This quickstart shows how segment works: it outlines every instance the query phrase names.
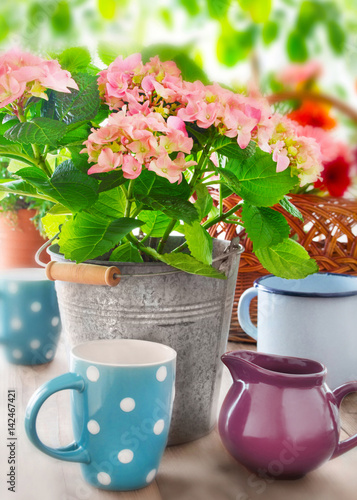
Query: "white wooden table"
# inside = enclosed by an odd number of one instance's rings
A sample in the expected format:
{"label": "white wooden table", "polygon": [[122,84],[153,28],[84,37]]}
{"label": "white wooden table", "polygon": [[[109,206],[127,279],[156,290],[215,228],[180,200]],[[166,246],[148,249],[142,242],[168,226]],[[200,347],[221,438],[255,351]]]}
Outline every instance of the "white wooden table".
{"label": "white wooden table", "polygon": [[[188,444],[168,448],[164,455],[156,482],[145,489],[132,492],[114,493],[101,491],[87,485],[82,478],[79,465],[55,460],[41,453],[27,440],[23,424],[25,408],[31,395],[42,383],[67,371],[67,350],[63,337],[55,360],[48,365],[32,368],[9,365],[1,358],[0,379],[0,500],[132,500],[251,500],[255,499],[276,500],[357,500],[357,448],[323,466],[302,479],[294,481],[272,481],[260,480],[231,458],[222,445],[216,430],[200,440]],[[51,397],[41,410],[38,421],[39,435],[49,445],[55,447],[67,445],[72,439],[69,404],[69,391],[64,391]],[[6,477],[9,467],[7,463],[7,394],[9,389],[16,389],[16,434],[17,438],[16,493],[7,491]],[[344,400],[342,415],[343,429],[342,434],[344,438],[357,432],[357,394]],[[221,401],[231,384],[230,375],[225,368],[221,394]],[[229,350],[253,347],[235,343],[228,346]]]}

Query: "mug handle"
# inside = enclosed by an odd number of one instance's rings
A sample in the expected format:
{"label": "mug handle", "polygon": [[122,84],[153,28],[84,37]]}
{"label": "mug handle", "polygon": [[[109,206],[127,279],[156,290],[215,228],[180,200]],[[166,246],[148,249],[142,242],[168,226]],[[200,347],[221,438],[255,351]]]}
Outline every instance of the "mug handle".
{"label": "mug handle", "polygon": [[33,444],[42,452],[54,458],[71,462],[90,463],[90,457],[88,451],[76,442],[73,442],[67,446],[55,449],[47,446],[39,439],[36,429],[36,424],[38,412],[45,401],[53,394],[62,390],[69,389],[73,389],[83,393],[85,386],[85,381],[80,375],[73,373],[67,373],[49,381],[44,384],[34,393],[29,402],[26,410],[25,419],[25,429],[28,437]]}
{"label": "mug handle", "polygon": [[250,313],[249,309],[251,300],[256,297],[258,293],[257,288],[251,287],[244,292],[241,296],[238,305],[238,320],[240,325],[245,332],[251,337],[256,340],[258,334],[256,326],[252,322],[250,317]]}
{"label": "mug handle", "polygon": [[[342,401],[344,397],[348,394],[353,392],[357,392],[357,381],[353,382],[350,382],[342,385],[332,391],[335,397],[338,407],[339,408]],[[357,433],[355,435],[343,441],[339,441],[333,454],[331,458],[335,458],[343,454],[356,446],[357,446]]]}

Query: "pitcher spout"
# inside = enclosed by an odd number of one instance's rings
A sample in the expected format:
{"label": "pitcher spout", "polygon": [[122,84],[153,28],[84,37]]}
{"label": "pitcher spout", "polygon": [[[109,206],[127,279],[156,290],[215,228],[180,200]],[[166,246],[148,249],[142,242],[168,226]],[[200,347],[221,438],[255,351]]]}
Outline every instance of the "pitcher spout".
{"label": "pitcher spout", "polygon": [[226,365],[229,370],[234,381],[243,381],[249,383],[252,379],[256,377],[257,366],[255,364],[255,358],[256,353],[249,351],[233,351],[223,354],[221,357],[222,362]]}

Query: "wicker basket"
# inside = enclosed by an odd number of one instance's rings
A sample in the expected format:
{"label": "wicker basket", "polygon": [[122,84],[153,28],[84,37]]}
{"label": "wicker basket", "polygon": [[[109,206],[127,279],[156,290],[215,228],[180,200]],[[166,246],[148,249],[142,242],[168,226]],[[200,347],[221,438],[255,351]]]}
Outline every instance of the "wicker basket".
{"label": "wicker basket", "polygon": [[[310,195],[291,195],[291,201],[300,211],[304,218],[304,222],[286,213],[279,204],[273,208],[285,214],[291,228],[290,236],[295,238],[309,253],[317,262],[321,272],[343,273],[357,275],[357,200],[352,200],[328,197],[321,197]],[[252,252],[252,243],[244,231],[234,225],[221,223],[210,229],[211,235],[217,237],[224,235],[225,239],[231,239],[238,234],[245,249],[241,259],[234,302],[230,333],[230,340],[244,342],[255,342],[246,335],[239,325],[236,312],[239,299],[244,290],[252,286],[254,280],[268,273]],[[230,210],[241,200],[238,196],[232,195],[224,201],[225,211]],[[253,322],[256,322],[257,314],[257,306],[256,299],[252,300],[251,307],[251,315]],[[218,203],[219,195],[212,191],[212,196]]]}

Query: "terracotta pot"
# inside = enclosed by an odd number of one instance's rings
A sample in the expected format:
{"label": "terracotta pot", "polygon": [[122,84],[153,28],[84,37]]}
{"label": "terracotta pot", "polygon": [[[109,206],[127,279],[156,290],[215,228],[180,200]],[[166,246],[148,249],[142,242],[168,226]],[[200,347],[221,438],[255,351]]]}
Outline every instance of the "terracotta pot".
{"label": "terracotta pot", "polygon": [[[35,261],[35,255],[38,249],[44,244],[45,240],[40,234],[31,220],[36,215],[36,210],[32,209],[31,210],[21,209],[15,214],[11,213],[0,213],[0,270],[12,268],[35,267],[39,267]],[[43,259],[45,262],[47,256],[43,255]]]}

